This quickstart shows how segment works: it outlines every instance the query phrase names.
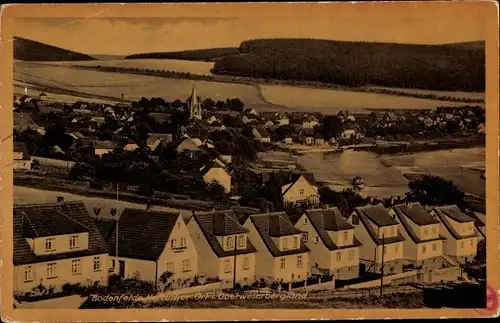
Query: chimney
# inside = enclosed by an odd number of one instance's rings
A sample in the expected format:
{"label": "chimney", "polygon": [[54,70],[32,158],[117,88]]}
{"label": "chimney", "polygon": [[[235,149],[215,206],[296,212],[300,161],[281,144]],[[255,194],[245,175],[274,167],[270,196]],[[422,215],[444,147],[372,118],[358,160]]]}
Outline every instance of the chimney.
{"label": "chimney", "polygon": [[57,199],[57,203],[63,203],[64,201],[64,197],[62,196],[58,196]]}

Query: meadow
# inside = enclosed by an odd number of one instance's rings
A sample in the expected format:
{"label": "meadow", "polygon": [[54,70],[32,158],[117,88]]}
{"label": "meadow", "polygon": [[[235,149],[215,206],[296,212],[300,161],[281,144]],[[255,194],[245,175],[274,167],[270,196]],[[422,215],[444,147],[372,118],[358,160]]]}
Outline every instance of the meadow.
{"label": "meadow", "polygon": [[[303,87],[279,85],[257,85],[220,82],[196,81],[197,91],[202,98],[211,98],[215,100],[224,100],[228,98],[239,98],[244,102],[245,106],[261,110],[279,110],[283,109],[312,112],[335,113],[340,109],[431,109],[441,106],[462,106],[468,103],[433,100],[384,94],[332,89],[318,89]],[[74,101],[78,100],[78,93],[63,93],[67,91],[80,92],[82,97],[101,96],[101,99],[112,100],[119,100],[123,92],[125,100],[134,101],[138,100],[142,97],[161,97],[167,100],[186,99],[190,96],[193,80],[168,78],[144,75],[117,73],[78,69],[67,66],[75,62],[63,62],[56,64],[25,62],[17,61],[14,66],[14,80],[20,85],[34,84],[34,90],[51,92],[48,87],[56,88],[58,95],[68,94],[75,97]],[[176,65],[197,64],[201,62],[186,62],[175,60]],[[119,60],[136,64],[140,61],[156,61],[154,60],[136,60]],[[22,86],[17,86],[16,92],[23,92]],[[163,61],[170,61],[173,65],[173,60],[158,60],[158,65]],[[96,64],[95,61],[88,61],[87,64]],[[114,62],[111,60],[99,62]],[[33,90],[28,86],[29,91]]]}

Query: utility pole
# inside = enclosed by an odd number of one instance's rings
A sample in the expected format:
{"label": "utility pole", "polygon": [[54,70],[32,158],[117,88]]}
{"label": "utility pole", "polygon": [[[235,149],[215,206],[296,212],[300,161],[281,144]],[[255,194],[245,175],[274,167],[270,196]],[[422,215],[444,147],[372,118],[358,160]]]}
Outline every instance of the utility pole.
{"label": "utility pole", "polygon": [[236,269],[237,251],[237,236],[235,236],[234,239],[234,257],[233,274],[233,292],[235,295],[236,291]]}
{"label": "utility pole", "polygon": [[384,268],[384,262],[385,244],[385,235],[383,235],[382,238],[382,248],[381,265],[381,276],[380,291],[380,295],[382,298],[383,294],[383,286]]}

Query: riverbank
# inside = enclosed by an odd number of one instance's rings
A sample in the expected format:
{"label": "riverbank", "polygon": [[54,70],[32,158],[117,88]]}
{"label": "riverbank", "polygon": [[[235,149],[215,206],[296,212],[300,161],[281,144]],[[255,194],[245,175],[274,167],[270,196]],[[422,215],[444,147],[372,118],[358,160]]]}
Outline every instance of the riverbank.
{"label": "riverbank", "polygon": [[484,100],[469,98],[456,98],[448,96],[441,96],[433,94],[421,93],[411,93],[387,88],[361,87],[352,87],[320,82],[315,82],[253,78],[227,74],[220,74],[202,75],[164,70],[160,70],[103,66],[68,65],[68,67],[89,70],[118,73],[135,74],[171,78],[216,82],[235,83],[255,86],[262,85],[284,85],[305,88],[326,89],[344,91],[371,93],[395,96],[409,97],[423,99],[430,99],[438,101],[443,101],[476,104],[484,104]]}

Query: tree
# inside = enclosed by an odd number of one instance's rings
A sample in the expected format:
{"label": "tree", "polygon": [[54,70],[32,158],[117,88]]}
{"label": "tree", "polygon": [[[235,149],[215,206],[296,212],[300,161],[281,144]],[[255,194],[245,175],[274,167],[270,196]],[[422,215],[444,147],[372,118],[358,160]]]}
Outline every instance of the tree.
{"label": "tree", "polygon": [[215,101],[210,98],[206,98],[201,104],[201,108],[204,110],[211,111],[214,109],[215,105]]}
{"label": "tree", "polygon": [[295,132],[295,127],[291,125],[287,124],[289,125],[282,125],[275,129],[275,133],[278,139],[280,140],[284,140],[285,138],[290,136],[294,134]]}
{"label": "tree", "polygon": [[436,176],[425,175],[420,179],[414,180],[409,183],[410,192],[406,193],[407,199],[410,201],[419,202],[423,205],[456,205],[461,208],[465,206],[465,193],[458,189],[452,181],[445,180]]}
{"label": "tree", "polygon": [[227,99],[226,102],[226,106],[229,110],[238,112],[242,112],[244,107],[244,103],[238,98],[233,98],[235,99]]}
{"label": "tree", "polygon": [[486,262],[486,242],[485,240],[481,240],[477,245],[477,252],[475,258],[476,261],[482,264],[485,264]]}
{"label": "tree", "polygon": [[322,125],[320,130],[326,140],[328,140],[333,137],[335,138],[339,137],[342,132],[342,128],[343,126],[341,120],[335,116],[327,116],[327,117],[323,119]]}
{"label": "tree", "polygon": [[209,182],[205,190],[206,192],[205,196],[210,200],[215,202],[217,206],[222,200],[223,200],[226,194],[225,193],[225,189],[222,185],[217,182]]}
{"label": "tree", "polygon": [[179,111],[174,111],[171,116],[171,119],[172,125],[177,126],[175,127],[179,128],[182,126],[186,126],[188,123],[189,122],[188,117],[185,112]]}

